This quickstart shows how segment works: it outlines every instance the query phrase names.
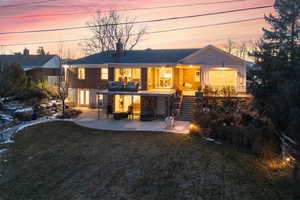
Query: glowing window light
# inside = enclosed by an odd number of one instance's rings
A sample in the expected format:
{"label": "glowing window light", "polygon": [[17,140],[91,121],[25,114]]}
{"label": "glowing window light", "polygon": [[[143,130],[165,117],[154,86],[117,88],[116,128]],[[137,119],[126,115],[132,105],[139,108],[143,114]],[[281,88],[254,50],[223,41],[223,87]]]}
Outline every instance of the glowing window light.
{"label": "glowing window light", "polygon": [[170,74],[166,73],[165,75],[164,73],[164,78],[172,78],[172,74]]}
{"label": "glowing window light", "polygon": [[209,74],[209,79],[210,85],[214,87],[229,86],[236,86],[237,82],[237,72],[235,71],[228,71],[222,70],[224,71],[210,71]]}

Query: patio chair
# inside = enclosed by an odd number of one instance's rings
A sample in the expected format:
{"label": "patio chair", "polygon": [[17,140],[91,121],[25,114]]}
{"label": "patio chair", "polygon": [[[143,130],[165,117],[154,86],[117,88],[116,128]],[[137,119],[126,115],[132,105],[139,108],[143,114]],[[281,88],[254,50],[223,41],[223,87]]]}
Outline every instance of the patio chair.
{"label": "patio chair", "polygon": [[114,114],[113,112],[113,117],[115,120],[119,120],[123,119],[128,118],[128,113],[122,112],[115,112]]}
{"label": "patio chair", "polygon": [[137,82],[130,81],[132,82],[128,82],[128,84],[124,86],[124,90],[126,91],[137,92],[139,88],[139,83]]}
{"label": "patio chair", "polygon": [[111,91],[122,91],[124,88],[124,82],[122,81],[109,81],[108,86],[108,90]]}
{"label": "patio chair", "polygon": [[140,116],[140,120],[143,121],[151,121],[155,120],[155,115],[153,111],[149,110],[148,111],[144,111]]}

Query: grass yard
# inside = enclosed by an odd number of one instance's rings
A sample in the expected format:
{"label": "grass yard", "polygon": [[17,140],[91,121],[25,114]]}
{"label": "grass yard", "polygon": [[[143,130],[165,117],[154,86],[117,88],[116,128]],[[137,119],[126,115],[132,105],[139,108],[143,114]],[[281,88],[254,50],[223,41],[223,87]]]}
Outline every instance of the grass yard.
{"label": "grass yard", "polygon": [[184,199],[199,200],[246,200],[250,199],[263,200],[292,199],[287,184],[284,188],[281,182],[267,176],[266,171],[253,156],[243,153],[224,145],[209,144],[197,138],[192,138],[186,135],[161,133],[139,132],[106,132],[80,127],[70,122],[53,122],[28,128],[16,136],[16,143],[10,147],[10,151],[0,156],[0,199],[23,200],[55,200],[88,200],[92,199],[111,200],[122,200],[129,199],[140,200],[161,199],[180,200]]}

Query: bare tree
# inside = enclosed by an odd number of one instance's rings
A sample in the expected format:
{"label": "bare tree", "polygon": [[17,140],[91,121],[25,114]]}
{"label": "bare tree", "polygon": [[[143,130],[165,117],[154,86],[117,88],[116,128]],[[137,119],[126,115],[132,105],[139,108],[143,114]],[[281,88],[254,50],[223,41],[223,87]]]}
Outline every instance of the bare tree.
{"label": "bare tree", "polygon": [[226,45],[225,43],[225,47],[228,53],[233,54],[234,52],[234,51],[236,44],[231,38],[228,38],[227,43]]}
{"label": "bare tree", "polygon": [[246,43],[246,41],[242,41],[237,47],[237,55],[240,57],[245,59],[248,53],[247,41]]}
{"label": "bare tree", "polygon": [[63,43],[59,43],[57,46],[57,54],[60,58],[64,58],[64,44]]}
{"label": "bare tree", "polygon": [[57,91],[57,95],[59,99],[60,101],[61,99],[62,105],[62,115],[64,118],[65,114],[65,100],[67,99],[68,95],[69,84],[68,82],[64,82],[58,89]]}
{"label": "bare tree", "polygon": [[83,46],[83,51],[88,55],[96,53],[100,53],[109,50],[115,50],[117,41],[121,40],[124,50],[130,50],[134,48],[139,42],[144,35],[146,31],[145,27],[137,31],[135,25],[131,23],[136,21],[135,19],[131,19],[127,17],[122,17],[115,11],[110,11],[108,15],[103,15],[99,10],[90,22],[86,22],[92,34],[92,38],[85,40],[87,41],[80,45]]}

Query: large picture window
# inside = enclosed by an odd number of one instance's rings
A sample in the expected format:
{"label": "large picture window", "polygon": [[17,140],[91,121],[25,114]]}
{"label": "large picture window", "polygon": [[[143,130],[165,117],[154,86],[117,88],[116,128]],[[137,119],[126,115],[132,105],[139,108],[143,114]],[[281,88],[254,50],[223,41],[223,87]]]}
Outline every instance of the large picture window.
{"label": "large picture window", "polygon": [[140,114],[141,110],[141,100],[140,96],[136,96],[122,95],[115,95],[115,112],[128,112],[130,107],[132,107],[134,115],[135,114]]}
{"label": "large picture window", "polygon": [[228,86],[236,87],[237,79],[237,72],[235,71],[227,71],[221,70],[223,71],[210,71],[209,74],[209,82],[212,87],[219,88],[223,87]]}
{"label": "large picture window", "polygon": [[115,71],[115,81],[122,81],[126,83],[130,81],[139,82],[140,82],[141,76],[141,69],[137,68],[116,68]]}
{"label": "large picture window", "polygon": [[173,84],[173,75],[172,70],[173,72],[172,68],[159,68],[161,69],[157,69],[158,77],[158,84],[157,84],[159,88],[172,88]]}

